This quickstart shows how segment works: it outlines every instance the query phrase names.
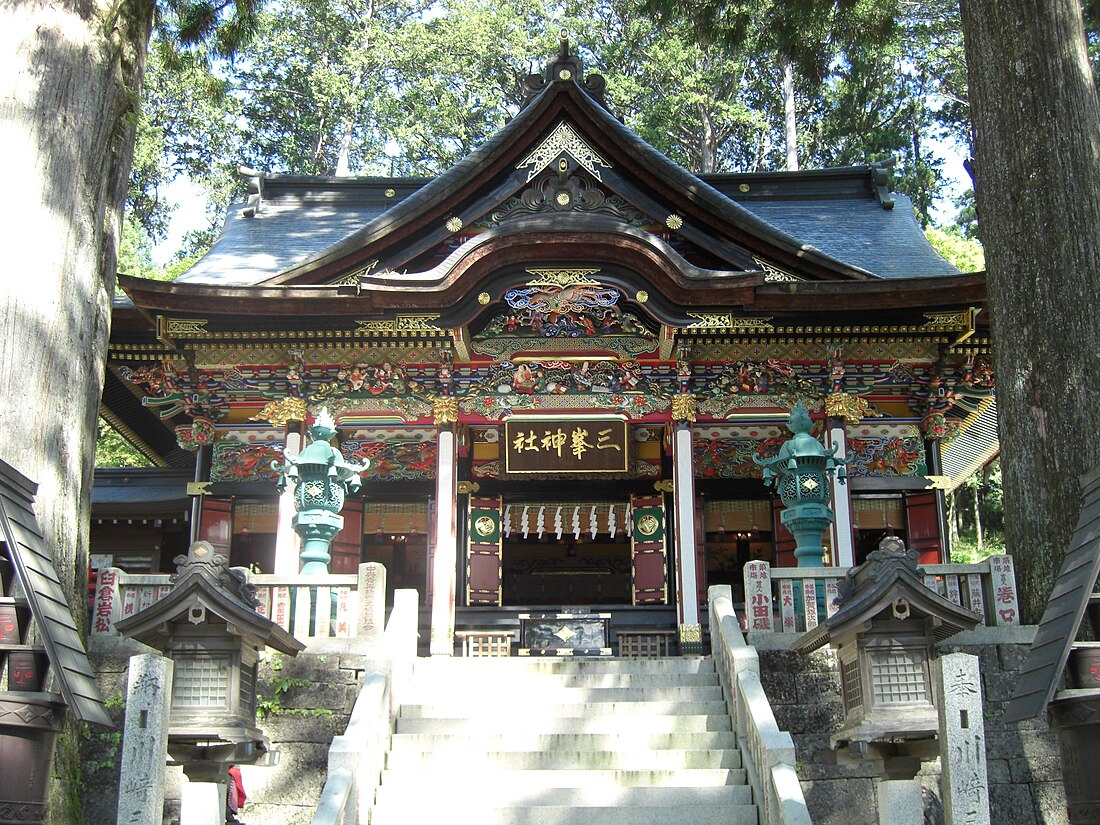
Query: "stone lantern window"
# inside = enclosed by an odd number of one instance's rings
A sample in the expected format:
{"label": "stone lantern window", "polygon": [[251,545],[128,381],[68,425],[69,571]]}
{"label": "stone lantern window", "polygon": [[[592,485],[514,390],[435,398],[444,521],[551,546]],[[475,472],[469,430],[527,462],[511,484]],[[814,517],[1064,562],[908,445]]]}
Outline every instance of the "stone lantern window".
{"label": "stone lantern window", "polygon": [[935,643],[958,632],[977,626],[980,616],[940,596],[925,586],[916,563],[917,551],[908,549],[897,537],[886,537],[863,565],[852,570],[841,585],[837,611],[830,618],[802,636],[793,648],[807,654],[828,644],[835,647],[839,663],[845,719],[842,728],[830,739],[833,747],[846,743],[894,742],[933,737],[938,729],[937,700],[931,665]]}

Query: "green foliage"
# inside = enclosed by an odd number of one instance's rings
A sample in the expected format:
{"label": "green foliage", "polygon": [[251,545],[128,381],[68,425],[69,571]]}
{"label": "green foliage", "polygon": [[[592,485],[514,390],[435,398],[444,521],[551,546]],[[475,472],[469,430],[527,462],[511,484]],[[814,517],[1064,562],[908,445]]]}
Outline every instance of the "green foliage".
{"label": "green foliage", "polygon": [[956,231],[939,229],[934,227],[930,227],[925,229],[925,234],[928,240],[937,252],[962,272],[966,273],[984,271],[985,267],[984,249],[978,240],[965,237]]}
{"label": "green foliage", "polygon": [[312,684],[310,680],[273,675],[268,681],[269,697],[257,699],[257,713],[262,720],[281,713],[305,713],[300,709],[291,709],[282,707],[282,697],[291,689],[297,687],[307,687]]}
{"label": "green foliage", "polygon": [[992,555],[1005,552],[1004,523],[1004,503],[999,462],[994,464],[987,471],[973,475],[950,495],[949,508],[954,520],[954,535],[951,547],[951,561],[959,563],[974,563]]}
{"label": "green foliage", "polygon": [[100,467],[141,467],[152,466],[149,460],[126,441],[106,422],[101,417],[98,422],[98,433],[96,445],[95,466]]}
{"label": "green foliage", "polygon": [[279,0],[258,11],[253,0],[218,7],[223,18],[249,18],[253,37],[240,40],[234,61],[211,61],[219,46],[188,49],[182,31],[203,31],[214,6],[187,0],[169,2],[151,54],[130,204],[131,213],[152,238],[161,237],[171,207],[160,194],[172,179],[185,174],[210,196],[210,224],[187,238],[181,258],[208,249],[230,201],[244,194],[238,164],[271,173],[435,175],[486,141],[520,109],[524,77],[542,71],[563,27],[588,68],[606,76],[608,105],[629,127],[674,160],[697,172],[780,169],[785,162],[782,66],[789,61],[801,69],[797,87],[799,149],[806,167],[852,165],[895,157],[894,187],[910,196],[925,226],[945,181],[931,150],[938,140],[969,141],[967,92],[957,5],[941,0],[920,4],[758,0],[692,0],[687,7],[664,0],[651,0],[648,12],[630,0],[604,0],[596,4],[542,0],[380,0],[364,5],[338,0]]}
{"label": "green foliage", "polygon": [[118,259],[118,271],[122,274],[136,277],[153,278],[157,276],[157,269],[152,259],[152,243],[145,229],[133,215],[127,215],[123,223]]}

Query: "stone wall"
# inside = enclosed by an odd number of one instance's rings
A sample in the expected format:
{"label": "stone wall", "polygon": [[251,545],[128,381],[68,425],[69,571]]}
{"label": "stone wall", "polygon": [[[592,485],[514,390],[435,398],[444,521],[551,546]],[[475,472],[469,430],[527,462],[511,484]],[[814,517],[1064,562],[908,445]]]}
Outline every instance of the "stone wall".
{"label": "stone wall", "polygon": [[[364,673],[370,662],[363,655],[333,652],[326,654],[300,654],[294,658],[276,655],[262,662],[257,678],[261,712],[258,723],[280,755],[278,763],[271,767],[242,766],[242,778],[249,801],[239,817],[247,824],[274,823],[281,825],[309,825],[327,774],[327,750],[334,736],[344,731]],[[81,796],[86,825],[115,825],[119,774],[119,758],[128,658],[142,646],[126,641],[91,652],[99,686],[118,720],[118,730],[104,733],[91,731],[84,740],[82,750],[84,787]],[[167,768],[164,822],[168,825],[178,820],[182,769]]]}
{"label": "stone wall", "polygon": [[[804,657],[786,649],[794,638],[789,634],[753,634],[749,641],[760,651],[761,680],[781,729],[789,730],[795,740],[799,774],[815,825],[875,825],[878,821],[876,781],[884,764],[880,761],[853,758],[845,751],[838,754],[829,748],[829,736],[840,727],[844,717],[835,653],[826,649]],[[1057,738],[1042,718],[1008,726],[1001,720],[1036,628],[1021,628],[983,628],[952,637],[938,647],[940,653],[963,652],[979,656],[984,706],[991,822],[1018,825],[1067,825],[1067,817]],[[938,757],[925,753],[916,771],[925,799],[925,821],[931,825],[943,823]]]}

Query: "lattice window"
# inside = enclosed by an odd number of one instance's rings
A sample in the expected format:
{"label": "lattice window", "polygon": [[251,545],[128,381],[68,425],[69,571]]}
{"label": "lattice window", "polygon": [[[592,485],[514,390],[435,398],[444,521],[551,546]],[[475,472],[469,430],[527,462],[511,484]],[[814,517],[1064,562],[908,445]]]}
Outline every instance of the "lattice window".
{"label": "lattice window", "polygon": [[512,634],[508,631],[495,632],[491,631],[473,631],[456,633],[463,641],[464,655],[470,657],[509,657],[511,650]]}
{"label": "lattice window", "polygon": [[672,648],[674,641],[675,633],[671,631],[619,631],[617,635],[620,657],[660,657],[672,655]]}
{"label": "lattice window", "polygon": [[179,657],[175,659],[175,665],[173,683],[173,705],[178,708],[205,708],[228,707],[228,685],[230,669],[230,657],[226,655],[215,656]]}
{"label": "lattice window", "polygon": [[890,704],[928,701],[927,687],[925,683],[923,658],[917,653],[902,651],[872,654],[872,682],[876,704]]}
{"label": "lattice window", "polygon": [[858,658],[841,664],[841,670],[843,699],[846,713],[850,713],[855,709],[863,707],[862,687],[860,679],[860,668]]}
{"label": "lattice window", "polygon": [[256,665],[242,667],[240,673],[240,683],[239,700],[241,708],[250,713],[254,712],[255,696],[255,687]]}

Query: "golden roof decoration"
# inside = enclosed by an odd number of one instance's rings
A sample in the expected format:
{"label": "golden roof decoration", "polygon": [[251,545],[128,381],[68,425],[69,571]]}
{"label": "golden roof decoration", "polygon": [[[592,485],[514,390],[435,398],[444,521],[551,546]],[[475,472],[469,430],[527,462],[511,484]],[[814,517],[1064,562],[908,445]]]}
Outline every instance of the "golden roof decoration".
{"label": "golden roof decoration", "polygon": [[587,144],[568,123],[562,121],[538,147],[517,165],[517,169],[528,169],[527,180],[529,182],[553,163],[564,152],[602,183],[600,168],[609,169],[613,166]]}

